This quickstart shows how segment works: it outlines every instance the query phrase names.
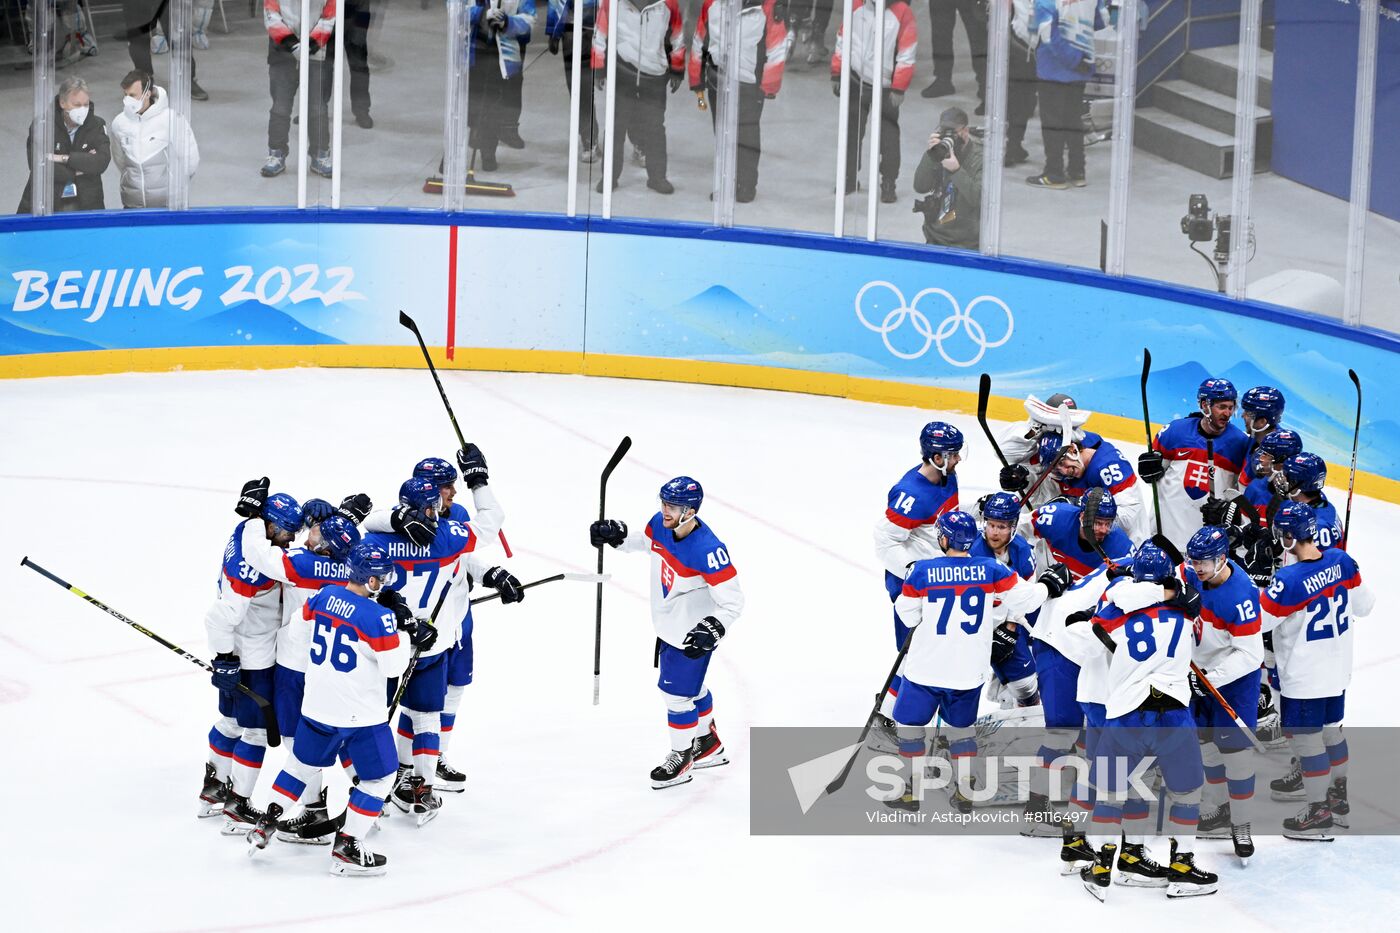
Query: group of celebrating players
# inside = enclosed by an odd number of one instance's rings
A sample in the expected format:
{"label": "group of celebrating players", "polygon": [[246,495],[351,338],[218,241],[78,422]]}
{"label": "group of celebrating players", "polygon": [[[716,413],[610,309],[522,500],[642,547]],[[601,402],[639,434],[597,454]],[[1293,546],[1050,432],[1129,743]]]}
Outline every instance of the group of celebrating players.
{"label": "group of celebrating players", "polygon": [[[287,493],[271,494],[267,476],[246,482],[235,509],[242,518],[225,547],[217,597],[206,616],[220,716],[211,729],[198,816],[223,818],[223,834],[245,836],[255,852],[273,840],[331,847],[331,872],[340,875],[384,874],[388,859],[364,845],[390,802],[422,826],[437,815],[443,802],[437,791],[461,793],[467,779],[444,758],[463,693],[473,676],[472,603],[497,598],[508,604],[523,600],[526,589],[512,573],[479,555],[500,533],[505,514],[490,488],[486,459],[476,444],[466,444],[452,462],[431,456],[415,465],[392,509],[375,511],[367,493],[347,496],[337,507],[322,498],[300,503]],[[729,762],[713,720],[713,698],[703,684],[710,656],[742,610],[743,598],[726,547],[697,516],[704,494],[699,482],[681,475],[661,487],[661,509],[637,535],[616,519],[592,523],[590,543],[653,553],[652,609],[672,750],[651,775],[653,788],[691,781],[693,771]],[[288,753],[272,785],[275,802],[262,811],[251,803],[268,742],[266,697]],[[352,782],[345,811],[331,818],[323,773],[338,762]],[[459,476],[473,499],[471,512],[457,498]],[[470,599],[478,583],[497,595]]]}
{"label": "group of celebrating players", "polygon": [[[1248,818],[1237,815],[1254,795],[1256,742],[1292,743],[1292,772],[1270,783],[1273,799],[1303,801],[1300,813],[1282,822],[1285,837],[1327,841],[1334,826],[1347,826],[1346,743],[1341,726],[1352,663],[1350,619],[1367,615],[1374,603],[1325,492],[1326,464],[1282,424],[1285,400],[1275,387],[1257,386],[1239,396],[1230,381],[1216,378],[1199,385],[1199,411],[1165,425],[1133,467],[1112,443],[1082,427],[1090,415],[1064,394],[1024,402],[1029,417],[992,438],[1003,460],[998,491],[977,501],[982,522],[960,508],[957,473],[965,438],[951,423],[929,422],[920,435],[922,460],[892,487],[874,535],[903,656],[875,718],[871,747],[906,757],[904,791],[885,802],[894,809],[918,811],[928,725],[935,721],[964,782],[951,792],[951,802],[964,812],[973,806],[963,790],[977,751],[974,725],[990,662],[994,687],[1006,701],[1043,709],[1045,736],[1026,805],[1025,835],[1061,835],[1061,868],[1102,901],[1113,883],[1164,889],[1169,898],[1215,893],[1218,876],[1194,864],[1195,837],[1231,839],[1241,861],[1255,852]],[[1148,801],[1125,775],[1155,756],[1171,824],[1170,858],[1159,864],[1146,848]],[[1091,763],[1088,781],[1075,782],[1064,809],[1056,809],[1055,776],[1079,755]],[[1140,480],[1153,486],[1149,507]],[[1075,809],[1090,818],[1083,833]]]}

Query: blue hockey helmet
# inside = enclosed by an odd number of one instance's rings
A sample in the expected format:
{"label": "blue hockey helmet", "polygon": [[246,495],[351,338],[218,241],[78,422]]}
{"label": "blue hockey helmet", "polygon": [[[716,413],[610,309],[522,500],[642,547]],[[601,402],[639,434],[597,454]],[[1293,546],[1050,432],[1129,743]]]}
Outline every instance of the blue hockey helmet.
{"label": "blue hockey helmet", "polygon": [[682,475],[674,478],[663,485],[658,493],[661,502],[679,506],[697,512],[703,501],[703,489],[700,483],[691,477]]}
{"label": "blue hockey helmet", "polygon": [[346,560],[349,570],[349,578],[351,582],[365,586],[373,576],[381,580],[381,587],[390,586],[395,582],[397,574],[395,565],[384,548],[371,542],[361,541],[352,547]]}
{"label": "blue hockey helmet", "polygon": [[1258,449],[1271,457],[1276,465],[1280,465],[1290,457],[1303,453],[1303,442],[1301,437],[1297,432],[1286,429],[1278,429],[1269,433],[1259,442]]}
{"label": "blue hockey helmet", "polygon": [[399,492],[399,502],[404,505],[420,511],[430,508],[436,509],[440,503],[439,483],[426,477],[416,476],[402,483]]}
{"label": "blue hockey helmet", "polygon": [[1272,523],[1272,529],[1276,537],[1286,536],[1297,541],[1314,541],[1317,534],[1317,525],[1316,514],[1313,508],[1305,503],[1289,501],[1283,504],[1276,513]]}
{"label": "blue hockey helmet", "polygon": [[1173,573],[1173,564],[1171,559],[1163,549],[1148,540],[1139,545],[1133,556],[1133,579],[1138,582],[1147,582],[1160,583],[1172,577]]}
{"label": "blue hockey helmet", "polygon": [[1092,498],[1097,500],[1097,506],[1095,510],[1095,517],[1099,519],[1115,520],[1118,513],[1118,506],[1114,497],[1108,489],[1101,487],[1091,489],[1079,500],[1087,517],[1089,503]]}
{"label": "blue hockey helmet", "polygon": [[413,471],[413,478],[426,478],[431,480],[439,487],[452,485],[458,481],[458,472],[453,464],[442,458],[428,457],[416,464]]}
{"label": "blue hockey helmet", "polygon": [[1240,407],[1248,425],[1252,428],[1252,420],[1261,418],[1265,420],[1271,428],[1276,428],[1279,424],[1285,408],[1285,398],[1280,390],[1271,386],[1256,386],[1246,391],[1240,399]]}
{"label": "blue hockey helmet", "polygon": [[1321,492],[1325,484],[1326,476],[1326,464],[1318,455],[1308,452],[1303,452],[1284,459],[1282,468],[1291,489],[1311,494]]}
{"label": "blue hockey helmet", "polygon": [[1207,405],[1223,401],[1236,401],[1238,397],[1236,389],[1232,382],[1223,378],[1208,378],[1199,385],[1197,396],[1198,402]]}
{"label": "blue hockey helmet", "polygon": [[968,551],[977,541],[979,533],[976,523],[971,515],[961,510],[954,510],[945,513],[938,518],[936,525],[938,537],[947,539],[946,550]]}
{"label": "blue hockey helmet", "polygon": [[1188,560],[1201,561],[1225,558],[1229,552],[1229,537],[1226,529],[1220,526],[1207,525],[1196,531],[1189,540],[1186,549]]}
{"label": "blue hockey helmet", "polygon": [[1014,525],[1019,521],[1021,506],[1019,498],[1011,493],[1002,491],[994,493],[985,498],[981,505],[981,512],[984,519],[1008,522]]}
{"label": "blue hockey helmet", "polygon": [[944,454],[961,451],[964,445],[964,436],[958,428],[946,422],[933,421],[925,425],[920,433],[921,456],[925,460],[930,460],[937,454]]}
{"label": "blue hockey helmet", "polygon": [[279,530],[289,534],[296,534],[303,526],[303,508],[291,495],[284,493],[277,493],[268,497],[263,506],[262,518]]}
{"label": "blue hockey helmet", "polygon": [[330,556],[337,561],[345,561],[351,550],[361,539],[360,531],[353,522],[341,515],[335,514],[319,522],[319,534]]}

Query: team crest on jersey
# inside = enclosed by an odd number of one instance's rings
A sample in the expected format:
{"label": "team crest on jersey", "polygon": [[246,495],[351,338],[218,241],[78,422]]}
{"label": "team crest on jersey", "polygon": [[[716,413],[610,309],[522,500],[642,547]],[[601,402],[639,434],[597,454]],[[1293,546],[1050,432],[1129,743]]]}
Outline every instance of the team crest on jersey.
{"label": "team crest on jersey", "polygon": [[669,595],[671,588],[674,583],[675,575],[674,571],[669,564],[664,559],[661,561],[660,580],[663,598]]}
{"label": "team crest on jersey", "polygon": [[1183,479],[1183,486],[1190,498],[1195,499],[1200,499],[1205,497],[1211,489],[1211,467],[1208,463],[1191,460],[1187,462],[1187,466]]}

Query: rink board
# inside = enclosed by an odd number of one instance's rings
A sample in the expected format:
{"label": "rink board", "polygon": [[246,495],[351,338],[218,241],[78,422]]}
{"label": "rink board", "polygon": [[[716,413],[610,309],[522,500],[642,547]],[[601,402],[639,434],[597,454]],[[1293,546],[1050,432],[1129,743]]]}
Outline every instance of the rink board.
{"label": "rink board", "polygon": [[93,215],[0,222],[0,377],[43,376],[188,369],[421,366],[414,337],[396,322],[400,309],[412,314],[445,367],[637,377],[779,389],[960,411],[972,410],[979,373],[993,376],[994,416],[1014,419],[1026,394],[1066,391],[1098,415],[1091,426],[1116,439],[1143,442],[1139,382],[1144,345],[1154,353],[1149,399],[1156,424],[1195,410],[1194,389],[1206,376],[1226,376],[1240,387],[1275,384],[1289,400],[1284,422],[1333,465],[1332,485],[1341,486],[1350,455],[1355,402],[1346,369],[1358,371],[1369,398],[1360,452],[1361,491],[1400,502],[1400,432],[1377,406],[1393,396],[1400,341],[1394,336],[1268,305],[1230,301],[1214,294],[1060,266],[804,234],[539,215],[418,211],[263,211]]}

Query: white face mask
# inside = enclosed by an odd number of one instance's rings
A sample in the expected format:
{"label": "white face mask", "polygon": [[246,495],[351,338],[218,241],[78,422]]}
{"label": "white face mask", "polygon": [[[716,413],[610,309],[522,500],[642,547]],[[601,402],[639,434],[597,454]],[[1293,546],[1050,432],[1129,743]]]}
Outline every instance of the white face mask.
{"label": "white face mask", "polygon": [[90,107],[86,106],[72,108],[69,112],[69,117],[75,125],[81,125],[85,122],[90,112]]}
{"label": "white face mask", "polygon": [[125,113],[130,116],[135,116],[139,112],[143,105],[143,98],[132,98],[126,95],[123,99],[123,105]]}

